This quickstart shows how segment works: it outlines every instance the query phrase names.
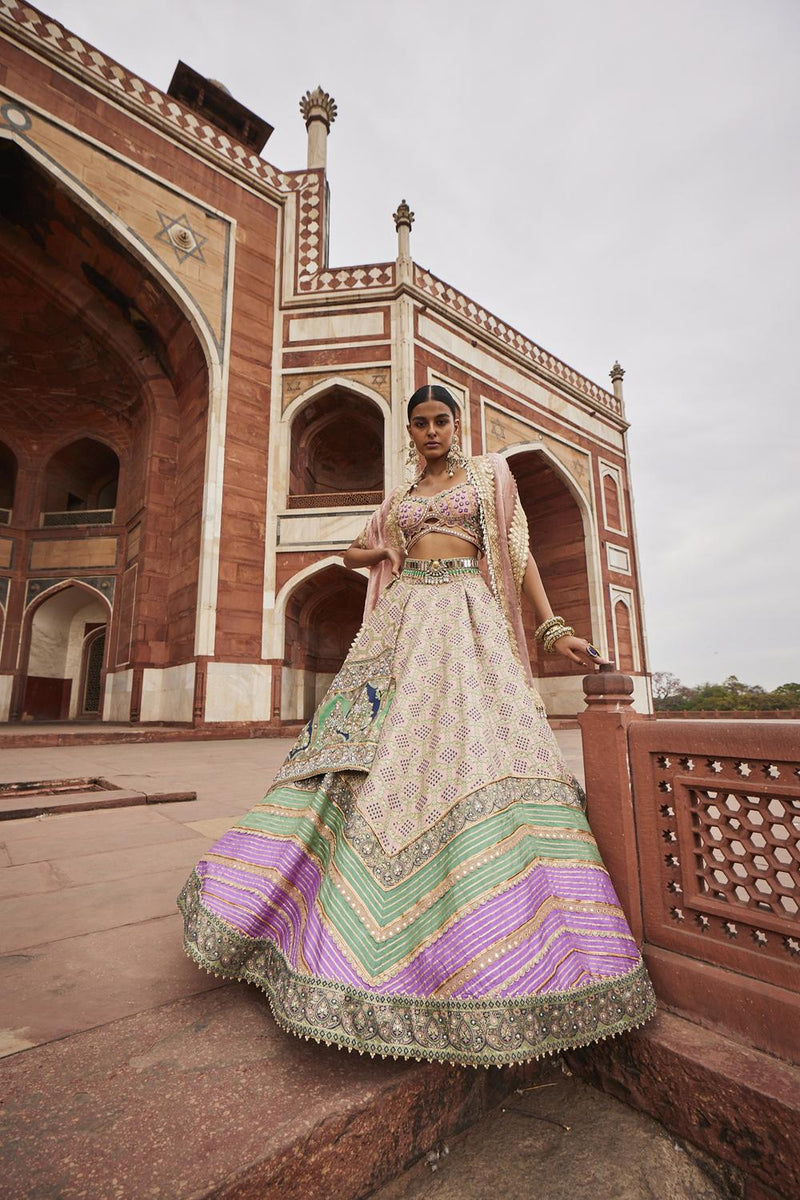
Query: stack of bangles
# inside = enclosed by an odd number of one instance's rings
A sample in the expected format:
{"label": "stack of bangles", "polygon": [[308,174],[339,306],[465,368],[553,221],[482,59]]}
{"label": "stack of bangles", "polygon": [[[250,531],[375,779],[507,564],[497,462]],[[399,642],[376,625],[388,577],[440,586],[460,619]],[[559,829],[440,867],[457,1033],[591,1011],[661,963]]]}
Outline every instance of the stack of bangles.
{"label": "stack of bangles", "polygon": [[535,639],[541,642],[545,651],[550,654],[558,640],[565,636],[573,635],[575,632],[574,628],[566,624],[562,617],[556,615],[543,622],[535,631]]}

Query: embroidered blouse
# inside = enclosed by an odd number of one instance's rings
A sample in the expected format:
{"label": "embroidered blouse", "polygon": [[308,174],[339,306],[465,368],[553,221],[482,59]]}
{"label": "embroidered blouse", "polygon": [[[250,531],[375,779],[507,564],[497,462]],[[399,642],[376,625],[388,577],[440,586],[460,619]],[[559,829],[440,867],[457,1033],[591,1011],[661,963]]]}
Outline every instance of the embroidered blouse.
{"label": "embroidered blouse", "polygon": [[430,533],[445,534],[459,538],[476,547],[480,552],[483,548],[479,503],[476,490],[472,483],[466,482],[443,490],[435,495],[427,496],[408,494],[400,501],[397,514],[398,523],[405,539],[407,552],[411,553],[413,547],[421,538]]}

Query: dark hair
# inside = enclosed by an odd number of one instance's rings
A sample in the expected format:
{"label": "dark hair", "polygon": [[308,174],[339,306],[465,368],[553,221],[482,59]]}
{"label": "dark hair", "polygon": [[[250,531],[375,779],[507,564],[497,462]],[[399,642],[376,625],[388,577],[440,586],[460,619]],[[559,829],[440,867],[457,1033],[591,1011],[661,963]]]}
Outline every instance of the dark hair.
{"label": "dark hair", "polygon": [[426,385],[417,389],[408,402],[407,415],[409,419],[414,408],[425,401],[434,400],[444,404],[450,409],[454,418],[458,418],[459,412],[456,402],[450,392],[444,387],[440,385]]}

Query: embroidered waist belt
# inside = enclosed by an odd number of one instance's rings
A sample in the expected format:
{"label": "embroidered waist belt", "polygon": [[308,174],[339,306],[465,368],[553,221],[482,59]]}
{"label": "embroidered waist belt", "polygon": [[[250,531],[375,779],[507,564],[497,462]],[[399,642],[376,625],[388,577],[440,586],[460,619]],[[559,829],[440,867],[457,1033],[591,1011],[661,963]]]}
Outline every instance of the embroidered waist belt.
{"label": "embroidered waist belt", "polygon": [[425,559],[406,559],[403,568],[401,578],[411,581],[426,583],[446,583],[452,578],[460,575],[480,573],[476,557],[461,557],[459,558]]}

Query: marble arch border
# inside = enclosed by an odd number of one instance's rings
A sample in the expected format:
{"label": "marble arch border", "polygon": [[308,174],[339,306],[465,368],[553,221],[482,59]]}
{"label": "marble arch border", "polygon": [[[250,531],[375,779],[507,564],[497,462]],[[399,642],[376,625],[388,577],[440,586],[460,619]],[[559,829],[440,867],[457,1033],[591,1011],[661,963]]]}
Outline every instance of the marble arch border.
{"label": "marble arch border", "polygon": [[338,374],[319,381],[294,398],[281,415],[282,436],[281,441],[285,449],[280,458],[283,468],[277,481],[284,495],[288,492],[289,466],[291,451],[291,429],[295,419],[305,406],[336,388],[349,391],[371,402],[377,407],[383,419],[384,475],[384,495],[388,494],[390,479],[391,418],[392,412],[390,404],[382,395],[359,381]]}
{"label": "marble arch border", "polygon": [[[228,339],[220,346],[210,330],[204,314],[190,293],[132,229],[96,195],[26,135],[27,127],[2,126],[0,138],[13,142],[66,191],[73,200],[103,226],[157,279],[185,317],[198,340],[208,370],[208,417],[204,471],[203,502],[200,523],[200,554],[196,608],[194,654],[213,656],[215,650],[226,421],[227,417]],[[233,278],[235,240],[232,237],[227,265],[228,280]],[[233,291],[229,289],[227,319],[229,325]],[[10,106],[25,112],[26,105],[12,100]],[[82,141],[81,131],[71,130]]]}
{"label": "marble arch border", "polygon": [[[272,612],[272,621],[264,649],[263,657],[274,660],[282,660],[284,650],[286,609],[293,592],[308,579],[332,566],[338,567],[344,571],[348,570],[343,564],[341,555],[328,555],[303,568],[291,577],[281,588],[277,594]],[[352,572],[369,580],[369,571],[364,568],[357,568]]]}
{"label": "marble arch border", "polygon": [[506,460],[532,451],[545,457],[574,498],[580,510],[584,529],[584,541],[592,620],[591,638],[604,656],[608,656],[608,641],[600,553],[599,534],[596,517],[590,500],[568,467],[555,455],[551,449],[540,442],[526,442],[503,448],[499,453]]}
{"label": "marble arch border", "polygon": [[[291,428],[296,415],[309,403],[337,387],[351,391],[374,404],[383,417],[384,439],[384,495],[388,494],[391,486],[392,438],[391,417],[392,411],[390,403],[379,393],[360,382],[338,373],[317,382],[295,397],[283,412],[279,411],[280,398],[276,396],[273,417],[280,435],[270,440],[267,479],[267,513],[265,542],[262,645],[262,658],[273,658],[270,649],[274,644],[278,599],[288,584],[276,594],[275,585],[278,517],[285,509],[285,498],[288,493],[291,450]],[[316,564],[312,564],[303,571],[311,571]],[[281,614],[280,627],[282,635],[283,618]],[[292,579],[300,579],[301,572]]]}
{"label": "marble arch border", "polygon": [[[69,577],[64,579],[54,580],[52,585],[27,600],[24,607],[17,653],[15,676],[16,680],[9,698],[11,709],[18,707],[21,713],[24,697],[24,687],[27,679],[34,617],[40,607],[59,593],[73,586],[86,593],[89,598],[99,598],[105,603],[107,610],[106,632],[108,635],[113,615],[113,603],[101,590],[89,582],[75,577]],[[104,654],[103,670],[107,671],[111,639],[107,636]]]}

